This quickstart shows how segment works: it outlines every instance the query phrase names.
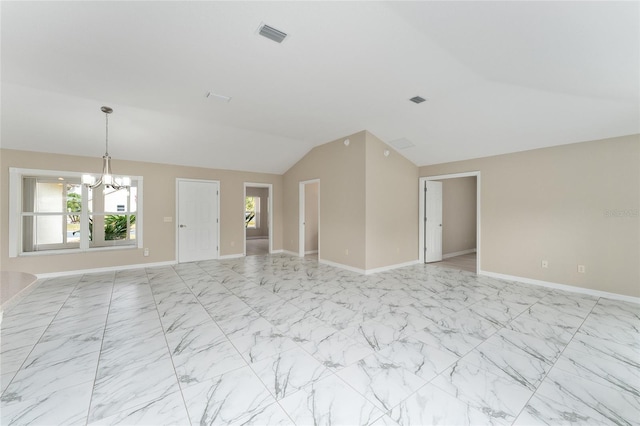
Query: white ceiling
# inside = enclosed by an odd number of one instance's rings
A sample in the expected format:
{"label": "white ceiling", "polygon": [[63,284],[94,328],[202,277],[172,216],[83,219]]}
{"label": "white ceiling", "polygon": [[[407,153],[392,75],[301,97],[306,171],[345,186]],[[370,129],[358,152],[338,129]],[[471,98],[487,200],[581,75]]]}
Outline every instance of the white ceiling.
{"label": "white ceiling", "polygon": [[[116,158],[230,169],[283,173],[315,145],[366,129],[388,142],[405,137],[416,145],[399,152],[419,166],[623,135],[640,133],[640,2],[83,2],[1,2],[1,147],[101,157],[104,150],[104,116],[99,109],[103,104],[115,108],[110,120],[110,154]],[[261,21],[291,34],[281,45],[256,34]],[[229,104],[204,98],[208,91],[233,97]],[[418,106],[407,100],[417,94],[430,99]]]}

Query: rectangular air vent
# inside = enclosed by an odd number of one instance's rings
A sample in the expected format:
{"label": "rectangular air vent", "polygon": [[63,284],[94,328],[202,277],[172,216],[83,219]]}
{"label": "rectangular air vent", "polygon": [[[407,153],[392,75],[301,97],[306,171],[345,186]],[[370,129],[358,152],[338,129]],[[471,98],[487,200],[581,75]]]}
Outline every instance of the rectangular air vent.
{"label": "rectangular air vent", "polygon": [[391,145],[397,149],[402,150],[400,149],[405,149],[410,148],[415,146],[415,144],[411,141],[406,138],[401,138],[390,142]]}
{"label": "rectangular air vent", "polygon": [[417,104],[421,103],[426,101],[426,99],[420,96],[416,96],[412,98],[409,100]]}
{"label": "rectangular air vent", "polygon": [[278,43],[282,43],[282,42],[287,36],[287,34],[270,26],[263,23],[260,25],[258,33],[263,36],[269,39]]}

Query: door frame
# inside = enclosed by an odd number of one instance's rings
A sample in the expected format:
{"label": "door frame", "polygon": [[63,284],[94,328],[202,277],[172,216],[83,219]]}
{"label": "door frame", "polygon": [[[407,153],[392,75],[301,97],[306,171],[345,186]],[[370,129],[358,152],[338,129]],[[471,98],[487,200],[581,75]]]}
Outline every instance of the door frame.
{"label": "door frame", "polygon": [[[424,258],[424,263],[435,263],[443,260],[442,254],[443,238],[444,233],[443,224],[443,185],[441,181],[424,180],[421,185],[423,189],[422,193],[425,198],[421,205],[425,210],[422,221],[424,228],[422,235],[425,247],[422,251]],[[427,212],[437,214],[434,209],[429,208],[429,200],[434,200],[440,202],[439,221],[438,227],[440,235],[440,248],[439,256],[436,256],[435,249],[430,253],[428,248],[426,247],[427,237],[431,222],[435,227],[434,218],[430,217]],[[437,192],[438,189],[440,193],[439,201],[438,197],[428,191],[433,191]],[[431,188],[426,188],[429,186],[428,182],[433,182]],[[434,233],[436,230],[432,230]]]}
{"label": "door frame", "polygon": [[305,186],[309,184],[318,183],[318,259],[320,259],[320,251],[321,247],[320,240],[320,213],[321,209],[320,204],[320,179],[318,178],[299,182],[299,226],[298,257],[305,257]]}
{"label": "door frame", "polygon": [[424,208],[424,182],[429,181],[451,179],[466,177],[476,177],[476,273],[481,272],[481,183],[481,171],[466,172],[450,174],[423,177],[419,177],[419,251],[418,255],[420,264],[425,262],[424,251],[425,243],[424,236],[424,217],[425,213]]}
{"label": "door frame", "polygon": [[[209,180],[186,178],[176,178],[175,209],[175,261],[179,263],[179,214],[180,205],[179,202],[179,186],[180,182],[216,183],[218,187],[217,192],[217,211],[216,235],[217,239],[216,244],[217,247],[215,260],[220,258],[220,196],[221,188],[220,181],[216,180]],[[165,222],[167,221],[165,217]]]}
{"label": "door frame", "polygon": [[[263,183],[244,182],[243,189],[243,197],[242,201],[243,209],[243,214],[245,210],[245,202],[247,194],[247,187],[256,188],[268,188],[268,224],[269,234],[268,238],[269,242],[269,246],[268,251],[270,255],[273,251],[273,184]],[[246,256],[246,227],[243,220],[243,256],[247,257]]]}

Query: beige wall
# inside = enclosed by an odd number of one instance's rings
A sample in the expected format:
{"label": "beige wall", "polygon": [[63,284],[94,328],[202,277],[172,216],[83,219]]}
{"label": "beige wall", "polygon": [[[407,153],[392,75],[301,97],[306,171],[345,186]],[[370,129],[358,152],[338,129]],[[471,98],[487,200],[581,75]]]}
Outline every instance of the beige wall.
{"label": "beige wall", "polygon": [[[375,136],[367,132],[366,157],[366,270],[417,260],[418,256],[418,168]],[[389,156],[384,156],[384,151],[389,151]]]}
{"label": "beige wall", "polygon": [[[640,293],[640,227],[640,135],[629,136],[542,149],[420,168],[420,177],[479,170],[481,174],[481,270],[639,297]],[[577,264],[586,265],[586,274],[577,273]],[[548,269],[541,269],[542,259],[549,261]]]}
{"label": "beige wall", "polygon": [[[365,221],[361,218],[365,208],[365,131],[316,147],[285,173],[283,178],[284,198],[283,218],[284,248],[295,253],[299,253],[299,182],[307,180],[320,179],[320,245],[319,249],[321,259],[361,269],[365,269]],[[347,147],[343,143],[345,139],[351,140]]]}
{"label": "beige wall", "polygon": [[[368,270],[416,260],[418,248],[418,168],[370,133],[363,131],[314,148],[284,175],[284,245],[286,250],[298,253],[299,182],[314,179],[320,179],[320,259],[333,262],[363,270]],[[388,149],[391,153],[387,158],[382,154]],[[350,144],[345,146],[344,139],[349,139]]]}
{"label": "beige wall", "polygon": [[442,249],[443,255],[476,249],[476,229],[477,225],[476,216],[476,176],[458,178],[441,180],[443,187],[443,193],[442,197],[443,205],[443,236]]}
{"label": "beige wall", "polygon": [[314,182],[305,185],[305,193],[304,197],[305,203],[305,253],[313,252],[317,252],[318,248],[318,237],[319,213],[318,208],[319,196],[319,183]]}
{"label": "beige wall", "polygon": [[[116,173],[144,176],[144,246],[150,248],[150,257],[143,257],[142,250],[103,251],[72,254],[8,258],[8,167],[72,171],[99,171],[101,159],[0,149],[1,231],[0,269],[36,273],[42,273],[169,261],[175,261],[175,183],[178,177],[221,181],[221,255],[242,254],[244,182],[273,183],[273,248],[298,252],[298,194],[300,181],[320,178],[320,250],[322,259],[361,269],[370,269],[399,263],[417,258],[417,177],[474,171],[481,171],[481,269],[485,271],[640,297],[640,135],[588,142],[419,168],[414,178],[416,166],[402,164],[402,158],[394,151],[386,158],[378,154],[384,144],[365,131],[349,136],[350,146],[343,145],[344,138],[315,148],[282,176],[264,174],[113,160]],[[577,273],[578,263],[586,266],[586,274]],[[549,261],[549,269],[541,269],[540,261]],[[174,217],[174,223],[162,222],[165,216]]]}
{"label": "beige wall", "polygon": [[269,190],[268,188],[254,187],[246,187],[246,194],[248,196],[259,197],[260,211],[260,216],[258,226],[256,229],[246,229],[246,236],[248,239],[253,238],[268,238],[269,234],[269,222],[268,201]]}
{"label": "beige wall", "polygon": [[[1,183],[2,197],[0,207],[2,214],[0,226],[2,241],[0,249],[0,269],[33,273],[46,273],[136,264],[172,261],[176,259],[175,252],[176,178],[188,178],[220,181],[220,256],[242,254],[244,233],[244,182],[273,183],[273,250],[282,249],[282,176],[278,175],[168,165],[113,159],[113,167],[115,173],[143,176],[144,187],[143,200],[144,246],[150,249],[150,256],[144,257],[141,249],[33,256],[8,258],[8,228],[9,194],[8,185],[9,167],[98,173],[101,168],[102,159],[2,149],[0,153]],[[163,217],[173,217],[174,222],[164,223]]]}

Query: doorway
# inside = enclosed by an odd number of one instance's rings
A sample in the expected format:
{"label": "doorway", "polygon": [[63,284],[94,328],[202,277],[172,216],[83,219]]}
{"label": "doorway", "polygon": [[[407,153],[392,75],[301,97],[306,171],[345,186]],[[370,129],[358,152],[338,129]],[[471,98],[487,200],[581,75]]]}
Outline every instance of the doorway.
{"label": "doorway", "polygon": [[177,211],[176,220],[177,224],[176,251],[176,257],[179,263],[215,259],[219,257],[219,181],[212,181],[183,179],[179,178],[176,182],[177,188]]}
{"label": "doorway", "polygon": [[319,258],[320,244],[319,230],[320,226],[320,179],[299,182],[299,216],[300,220],[299,229],[299,257],[311,256]]}
{"label": "doorway", "polygon": [[481,231],[480,220],[481,200],[480,196],[481,182],[480,172],[469,172],[420,178],[419,207],[419,258],[422,263],[438,262],[439,265],[477,273],[480,269],[481,263]]}
{"label": "doorway", "polygon": [[244,182],[244,256],[268,255],[273,251],[272,243],[272,184],[252,183]]}

